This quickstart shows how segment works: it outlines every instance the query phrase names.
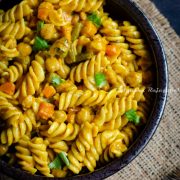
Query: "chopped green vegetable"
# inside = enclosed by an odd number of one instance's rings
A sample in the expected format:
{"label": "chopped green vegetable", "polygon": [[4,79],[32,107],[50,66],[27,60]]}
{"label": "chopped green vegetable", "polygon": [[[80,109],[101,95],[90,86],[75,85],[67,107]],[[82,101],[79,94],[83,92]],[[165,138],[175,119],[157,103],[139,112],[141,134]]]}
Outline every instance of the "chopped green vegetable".
{"label": "chopped green vegetable", "polygon": [[54,159],[55,160],[50,163],[48,164],[50,165],[48,165],[50,169],[62,169],[63,163],[60,158],[59,156],[58,156]]}
{"label": "chopped green vegetable", "polygon": [[61,77],[54,73],[51,73],[50,78],[50,83],[55,87],[56,87],[58,86],[66,80],[62,79],[61,78]]}
{"label": "chopped green vegetable", "polygon": [[93,54],[91,53],[82,53],[76,56],[76,62],[80,62],[85,61],[92,58]]}
{"label": "chopped green vegetable", "polygon": [[102,26],[101,25],[101,18],[95,13],[90,14],[88,17],[87,17],[89,21],[91,21],[98,27]]}
{"label": "chopped green vegetable", "polygon": [[38,36],[36,36],[35,41],[33,47],[33,51],[37,51],[44,50],[49,48],[48,42],[42,38]]}
{"label": "chopped green vegetable", "polygon": [[70,163],[67,157],[67,153],[65,152],[60,152],[54,160],[55,161],[53,161],[48,165],[50,169],[62,169],[63,167],[63,165],[69,166],[70,164]]}
{"label": "chopped green vegetable", "polygon": [[72,40],[73,42],[79,37],[80,33],[81,30],[83,26],[82,23],[76,23],[76,24],[73,29],[72,32]]}
{"label": "chopped green vegetable", "polygon": [[96,73],[95,76],[95,82],[97,87],[101,88],[107,84],[106,77],[103,73]]}
{"label": "chopped green vegetable", "polygon": [[140,122],[140,117],[134,109],[132,109],[128,111],[125,113],[125,115],[129,121],[129,122],[133,122],[135,124],[139,124]]}
{"label": "chopped green vegetable", "polygon": [[37,32],[40,32],[44,25],[44,21],[38,21],[37,26]]}
{"label": "chopped green vegetable", "polygon": [[60,152],[59,155],[60,159],[64,162],[67,167],[68,165],[69,167],[70,163],[67,157],[67,153],[65,152]]}

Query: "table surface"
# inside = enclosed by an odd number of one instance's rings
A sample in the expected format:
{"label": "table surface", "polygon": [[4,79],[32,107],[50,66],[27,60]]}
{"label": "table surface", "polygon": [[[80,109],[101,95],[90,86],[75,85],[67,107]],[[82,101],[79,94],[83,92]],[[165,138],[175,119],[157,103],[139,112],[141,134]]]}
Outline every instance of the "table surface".
{"label": "table surface", "polygon": [[177,33],[178,34],[180,35],[180,0],[152,0],[150,1],[154,2],[163,15],[168,19],[171,25]]}

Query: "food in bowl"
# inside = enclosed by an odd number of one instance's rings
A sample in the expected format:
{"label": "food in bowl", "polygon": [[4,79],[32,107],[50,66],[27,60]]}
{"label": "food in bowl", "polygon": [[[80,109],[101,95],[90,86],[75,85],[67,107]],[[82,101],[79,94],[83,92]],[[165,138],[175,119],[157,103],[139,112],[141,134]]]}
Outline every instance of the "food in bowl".
{"label": "food in bowl", "polygon": [[9,163],[15,165],[32,174],[39,174],[50,177],[63,177],[81,173],[84,168],[91,172],[95,170],[97,163],[102,164],[122,156],[133,142],[138,133],[145,124],[148,117],[150,98],[149,94],[145,92],[152,82],[152,61],[148,47],[136,26],[127,21],[120,22],[112,18],[103,10],[104,0],[97,1],[51,0],[42,1],[34,0],[25,0],[5,12],[1,11],[0,16],[0,105],[1,124],[0,145],[0,157]]}

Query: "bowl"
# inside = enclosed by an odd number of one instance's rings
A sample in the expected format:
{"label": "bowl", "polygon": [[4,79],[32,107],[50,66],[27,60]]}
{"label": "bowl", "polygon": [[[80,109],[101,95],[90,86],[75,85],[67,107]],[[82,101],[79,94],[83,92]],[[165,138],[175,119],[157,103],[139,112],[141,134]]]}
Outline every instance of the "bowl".
{"label": "bowl", "polygon": [[[139,9],[135,3],[130,0],[107,0],[107,3],[105,9],[109,12],[111,16],[117,19],[123,18],[125,20],[129,20],[136,24],[143,34],[149,46],[151,52],[155,67],[155,71],[156,77],[154,86],[155,90],[159,90],[155,93],[154,101],[152,104],[152,108],[150,116],[148,121],[146,125],[136,140],[131,146],[125,155],[119,159],[116,159],[91,173],[82,174],[71,177],[62,178],[61,179],[72,180],[78,180],[82,179],[85,180],[87,179],[100,180],[112,175],[126,166],[135,158],[139,155],[139,154],[144,148],[152,137],[156,130],[160,122],[165,106],[167,95],[168,81],[167,66],[166,59],[162,44],[154,28],[151,23],[147,18],[145,14]],[[51,179],[41,176],[35,175],[31,175],[17,168],[8,166],[4,161],[0,161],[0,171],[16,179],[23,180],[38,180]],[[11,2],[10,0],[7,3],[7,0],[0,0],[1,4],[1,8],[7,9],[13,3],[18,3],[19,0]],[[56,179],[60,179],[60,178],[53,178]]]}

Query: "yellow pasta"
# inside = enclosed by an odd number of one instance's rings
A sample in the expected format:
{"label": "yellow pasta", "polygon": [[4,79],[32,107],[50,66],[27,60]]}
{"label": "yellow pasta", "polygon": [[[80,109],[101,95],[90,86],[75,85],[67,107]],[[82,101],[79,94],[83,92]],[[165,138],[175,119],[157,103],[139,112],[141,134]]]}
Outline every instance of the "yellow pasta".
{"label": "yellow pasta", "polygon": [[26,112],[28,113],[24,114],[24,120],[23,122],[19,122],[18,125],[19,126],[14,126],[14,127],[12,126],[6,129],[5,129],[1,132],[0,139],[1,144],[8,144],[9,147],[10,145],[19,141],[21,137],[22,137],[26,134],[30,133],[32,130],[33,126],[35,126],[35,119],[34,114],[30,112],[31,113]]}
{"label": "yellow pasta", "polygon": [[23,36],[28,34],[30,31],[30,29],[26,27],[24,20],[25,19],[21,19],[21,20],[15,23],[7,22],[0,24],[0,36],[3,36],[1,37],[5,36],[10,35],[18,40],[22,38],[23,38]]}
{"label": "yellow pasta", "polygon": [[29,2],[30,2],[29,0],[27,1],[23,1],[19,4],[14,6],[13,8],[8,10],[7,12],[0,14],[0,22],[16,22],[16,21],[21,19],[26,16],[30,15],[32,12],[33,11],[29,5],[28,1]]}
{"label": "yellow pasta", "polygon": [[23,73],[23,65],[21,63],[17,62],[15,62],[14,65],[8,67],[8,69],[7,69],[3,72],[1,76],[11,82],[15,82],[22,77]]}
{"label": "yellow pasta", "polygon": [[148,46],[138,27],[127,21],[119,21],[112,18],[103,8],[106,0],[46,0],[42,1],[36,0],[22,0],[21,2],[5,12],[0,11],[0,113],[2,121],[0,132],[0,157],[9,156],[9,164],[18,164],[21,169],[29,173],[51,177],[64,177],[82,173],[84,168],[92,172],[96,169],[96,165],[101,165],[114,159],[123,156],[134,141],[136,136],[149,119],[151,96],[147,91],[152,84],[153,76],[152,67],[153,65]]}
{"label": "yellow pasta", "polygon": [[61,0],[60,2],[59,0],[59,5],[64,9],[67,11],[71,11],[72,13],[72,11],[79,12],[83,11],[84,12],[93,12],[99,9],[101,6],[103,2],[103,0],[97,1],[98,0],[87,1],[87,2],[83,0]]}
{"label": "yellow pasta", "polygon": [[94,77],[95,73],[97,73],[103,71],[103,67],[104,69],[109,63],[108,59],[101,53],[97,54],[99,55],[93,57],[91,60],[87,61],[84,63],[80,63],[78,66],[74,67],[70,73],[70,78],[74,83],[74,81],[79,82],[82,80],[84,81],[84,85],[89,89],[93,90],[97,89],[95,87],[95,83],[90,81]]}
{"label": "yellow pasta", "polygon": [[33,159],[32,155],[28,148],[28,143],[30,140],[30,138],[26,135],[24,136],[20,139],[18,143],[15,147],[16,151],[17,149],[16,156],[20,161],[19,160],[19,165],[21,166],[23,170],[30,172],[31,174],[35,174],[37,170],[35,167],[35,163]]}
{"label": "yellow pasta", "polygon": [[18,95],[21,100],[23,100],[26,96],[30,95],[34,95],[35,93],[39,88],[40,83],[44,80],[44,71],[41,65],[37,61],[33,61],[30,68],[29,67],[29,71],[26,76],[22,82],[21,87],[18,93],[19,93]]}
{"label": "yellow pasta", "polygon": [[12,60],[12,58],[18,57],[19,53],[17,49],[17,40],[13,37],[9,36],[7,37],[6,37],[2,39],[1,39],[0,43],[1,41],[0,46],[0,59]]}
{"label": "yellow pasta", "polygon": [[50,170],[48,166],[48,154],[46,150],[47,147],[44,142],[42,138],[40,138],[36,137],[38,138],[33,138],[29,143],[28,141],[28,146],[30,150],[30,151],[32,154],[33,159],[35,162],[35,167],[43,174],[49,177],[53,177],[54,176],[50,174]]}
{"label": "yellow pasta", "polygon": [[17,126],[19,122],[23,122],[24,120],[23,114],[22,113],[19,109],[9,102],[8,101],[6,98],[0,97],[0,114],[2,119],[6,121],[7,121],[7,125],[10,126],[11,126],[11,125],[15,127]]}
{"label": "yellow pasta", "polygon": [[111,91],[107,92],[102,90],[98,91],[99,90],[94,91],[88,90],[84,91],[80,90],[72,91],[66,93],[62,93],[59,99],[59,110],[65,110],[70,107],[73,107],[81,105],[95,106],[96,105],[103,105],[107,102],[115,98],[116,98],[117,93],[118,93],[117,89],[112,89]]}

